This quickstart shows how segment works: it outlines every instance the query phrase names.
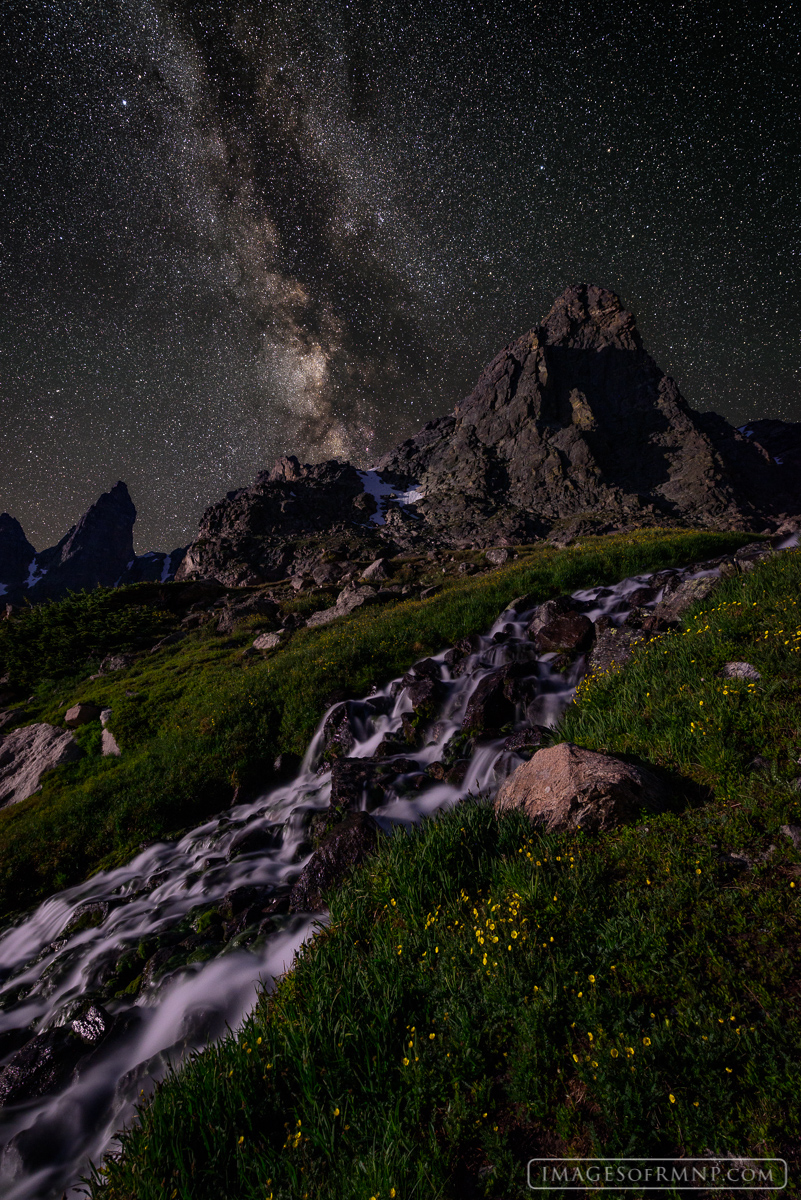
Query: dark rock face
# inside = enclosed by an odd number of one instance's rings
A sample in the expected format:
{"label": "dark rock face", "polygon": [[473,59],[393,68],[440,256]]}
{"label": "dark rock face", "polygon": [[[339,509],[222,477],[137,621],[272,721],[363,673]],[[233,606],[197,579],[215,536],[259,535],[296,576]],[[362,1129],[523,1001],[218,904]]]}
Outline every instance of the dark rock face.
{"label": "dark rock face", "polygon": [[[123,482],[104,494],[57,546],[37,554],[12,516],[0,515],[0,582],[12,603],[57,598],[72,589],[146,581],[215,580],[227,587],[253,586],[294,576],[325,588],[359,576],[347,561],[372,562],[363,575],[378,584],[389,575],[385,561],[402,552],[466,547],[487,549],[487,563],[501,565],[514,544],[546,536],[559,546],[583,534],[675,522],[705,527],[778,531],[795,527],[801,517],[801,425],[764,419],[736,430],[715,413],[696,413],[644,349],[634,318],[613,292],[583,283],[567,289],[541,323],[504,348],[484,370],[474,390],[448,415],[437,419],[377,461],[371,476],[338,459],[306,466],[290,455],[280,459],[249,487],[232,491],[203,514],[197,539],[186,549],[135,556],[131,536],[136,512]],[[381,602],[390,592],[345,587],[335,607],[311,614],[309,625],[326,625],[361,604]],[[373,494],[377,483],[384,496],[380,505]],[[461,563],[459,571],[472,572],[476,564]]]}
{"label": "dark rock face", "polygon": [[739,430],[746,438],[751,439],[764,448],[776,464],[780,466],[788,477],[787,485],[797,487],[801,471],[801,423],[792,423],[774,419],[764,419],[751,422]]}
{"label": "dark rock face", "polygon": [[365,802],[371,809],[383,802],[387,788],[396,784],[398,775],[417,770],[416,761],[394,758],[390,766],[379,758],[360,758],[356,759],[340,758],[333,761],[331,771],[331,809],[354,812]]}
{"label": "dark rock face", "polygon": [[586,650],[594,640],[595,628],[592,621],[581,613],[569,612],[558,616],[538,630],[534,637],[535,644],[540,652],[576,653]]}
{"label": "dark rock face", "polygon": [[[448,415],[436,420],[375,463],[381,481],[401,492],[414,488],[423,494],[409,507],[392,502],[375,525],[376,503],[355,467],[334,460],[310,466],[287,456],[247,488],[233,493],[204,513],[197,541],[189,548],[176,578],[213,577],[230,586],[274,580],[299,570],[326,574],[318,561],[324,537],[346,533],[377,559],[408,549],[419,550],[436,545],[488,547],[491,562],[500,562],[508,545],[547,535],[558,545],[582,533],[677,522],[716,528],[777,528],[801,507],[798,472],[777,463],[762,443],[796,446],[797,430],[782,423],[758,422],[741,433],[715,414],[697,414],[645,351],[633,317],[614,294],[592,284],[569,287],[542,322],[502,350],[483,372],[474,390]],[[314,624],[336,619],[344,610],[315,615]]]}
{"label": "dark rock face", "polygon": [[0,514],[0,595],[4,590],[13,603],[59,599],[67,593],[101,585],[110,587],[147,581],[162,582],[172,580],[185,554],[185,548],[179,548],[168,554],[153,552],[139,556],[134,555],[132,532],[137,513],[124,482],[118,482],[91,507],[57,545],[37,553],[25,536],[20,524],[8,514]]}
{"label": "dark rock face", "polygon": [[29,568],[35,557],[35,549],[27,539],[19,522],[7,513],[1,513],[0,518],[0,582],[11,588],[24,583],[28,576]]}
{"label": "dark rock face", "polygon": [[129,563],[119,579],[119,584],[124,585],[142,582],[165,582],[173,579],[182,561],[186,551],[186,547],[179,547],[169,553],[159,552],[150,552],[134,558],[133,562]]}
{"label": "dark rock face", "polygon": [[56,546],[36,556],[36,567],[43,575],[29,587],[26,594],[31,601],[61,597],[69,590],[76,591],[101,585],[115,586],[134,558],[132,529],[137,514],[125,484],[119,481],[109,492],[103,494]]}
{"label": "dark rock face", "polygon": [[464,731],[480,734],[493,734],[515,720],[517,703],[524,698],[522,683],[529,671],[528,665],[524,663],[511,663],[494,671],[483,678],[472,694],[466,710],[462,726]]}
{"label": "dark rock face", "polygon": [[376,822],[366,812],[355,812],[350,814],[327,835],[302,872],[290,893],[290,911],[318,911],[324,907],[323,892],[339,883],[350,869],[364,860],[376,847],[380,830]]}
{"label": "dark rock face", "polygon": [[229,586],[239,586],[284,578],[294,557],[294,541],[316,534],[351,531],[354,525],[365,525],[376,506],[374,500],[366,495],[362,479],[354,466],[334,460],[314,465],[302,465],[292,456],[278,460],[271,471],[261,473],[251,487],[227,494],[227,498],[206,510],[201,520],[198,540],[189,548],[175,578],[212,577]]}
{"label": "dark rock face", "polygon": [[72,1012],[65,1014],[64,1023],[38,1035],[16,1052],[0,1073],[0,1106],[12,1104],[43,1095],[59,1087],[71,1073],[82,1058],[105,1038],[114,1020],[101,1006],[85,1001],[77,1001]]}
{"label": "dark rock face", "polygon": [[527,629],[528,636],[533,639],[540,630],[564,614],[574,612],[576,603],[570,595],[564,595],[546,601],[535,608]]}
{"label": "dark rock face", "polygon": [[505,348],[485,370],[474,391],[458,405],[453,415],[434,422],[378,462],[376,469],[395,484],[413,480],[426,491],[418,509],[430,522],[479,544],[539,534],[568,519],[585,518],[595,525],[655,522],[679,519],[705,526],[747,527],[762,524],[760,509],[777,507],[768,490],[777,483],[768,454],[713,414],[702,417],[690,409],[672,379],[662,373],[644,349],[633,318],[613,293],[588,284],[567,289],[541,324]]}

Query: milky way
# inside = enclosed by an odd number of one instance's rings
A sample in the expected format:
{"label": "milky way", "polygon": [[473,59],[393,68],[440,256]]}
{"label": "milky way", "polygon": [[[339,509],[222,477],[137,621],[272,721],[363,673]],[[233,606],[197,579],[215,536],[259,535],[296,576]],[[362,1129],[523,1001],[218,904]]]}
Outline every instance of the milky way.
{"label": "milky way", "polygon": [[361,465],[458,401],[500,346],[539,320],[565,285],[589,279],[617,291],[636,313],[646,346],[697,409],[715,409],[734,422],[767,415],[801,421],[799,277],[799,25],[790,5],[649,5],[553,0],[535,5],[250,4],[140,0],[13,0],[4,6],[0,312],[0,506],[18,517],[37,548],[51,543],[117,478],[126,479],[139,512],[138,550],[188,542],[204,507],[288,451],[305,460],[346,456]]}

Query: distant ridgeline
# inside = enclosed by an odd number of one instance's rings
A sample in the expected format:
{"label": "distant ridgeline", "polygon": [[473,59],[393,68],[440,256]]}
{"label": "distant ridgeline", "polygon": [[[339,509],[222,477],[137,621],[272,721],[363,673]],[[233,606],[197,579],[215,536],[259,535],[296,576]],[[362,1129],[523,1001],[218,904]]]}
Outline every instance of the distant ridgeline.
{"label": "distant ridgeline", "polygon": [[227,586],[251,586],[303,574],[322,562],[365,556],[382,557],[443,547],[514,545],[547,537],[561,545],[585,534],[664,524],[773,533],[796,528],[801,514],[801,425],[766,419],[736,429],[717,414],[695,412],[645,350],[633,317],[616,295],[592,284],[567,288],[542,323],[503,349],[483,372],[474,390],[449,415],[433,420],[365,472],[337,459],[306,466],[285,456],[247,488],[233,491],[203,514],[197,540],[184,550],[135,557],[132,548],[133,505],[123,482],[104,494],[57,546],[37,554],[14,517],[0,515],[0,581],[10,602],[62,596],[67,590],[159,579],[215,579]]}
{"label": "distant ridgeline", "polygon": [[78,591],[100,585],[112,587],[149,580],[171,580],[184,555],[184,548],[169,553],[155,552],[136,557],[133,548],[133,526],[136,516],[136,510],[124,482],[118,482],[110,491],[103,494],[55,546],[38,553],[27,539],[19,522],[7,513],[0,514],[0,603],[38,602],[61,597],[70,591]]}

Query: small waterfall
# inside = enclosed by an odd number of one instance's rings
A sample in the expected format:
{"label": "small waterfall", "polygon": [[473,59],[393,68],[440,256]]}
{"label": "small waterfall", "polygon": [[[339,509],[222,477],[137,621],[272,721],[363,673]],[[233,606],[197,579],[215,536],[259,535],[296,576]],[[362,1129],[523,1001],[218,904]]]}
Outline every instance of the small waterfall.
{"label": "small waterfall", "polygon": [[[135,1100],[152,1088],[168,1066],[238,1025],[254,1004],[258,983],[268,986],[292,964],[295,953],[324,915],[288,914],[286,895],[312,852],[306,837],[310,816],[329,805],[332,775],[321,760],[331,710],[323,719],[294,780],[199,826],[176,842],[150,846],[129,863],[51,897],[0,935],[0,1065],[18,1062],[20,1050],[37,1063],[35,1092],[22,1099],[4,1091],[0,1117],[0,1190],[7,1200],[48,1200],[73,1187],[91,1157],[97,1161],[113,1143],[115,1131],[133,1117]],[[369,809],[385,830],[457,804],[467,793],[492,792],[523,760],[521,739],[507,736],[468,742],[461,729],[467,706],[485,676],[511,663],[526,686],[516,714],[519,732],[536,724],[553,727],[571,699],[584,668],[583,658],[561,671],[553,654],[539,655],[525,632],[533,613],[507,609],[457,662],[446,650],[424,663],[430,678],[437,677],[437,713],[413,748],[391,749],[411,711],[409,674],[371,695],[347,703],[351,758],[372,758],[381,747],[389,776],[381,802]],[[611,587],[575,592],[576,604],[592,621],[604,617],[619,625],[630,611],[632,594],[654,579],[643,574]],[[427,769],[447,758],[449,745],[461,736],[464,756],[436,779]],[[209,912],[224,901],[231,920],[225,940]],[[683,572],[684,579],[716,571],[710,567]],[[644,604],[651,608],[662,596],[658,586]],[[73,1058],[64,1060],[65,1037]]]}

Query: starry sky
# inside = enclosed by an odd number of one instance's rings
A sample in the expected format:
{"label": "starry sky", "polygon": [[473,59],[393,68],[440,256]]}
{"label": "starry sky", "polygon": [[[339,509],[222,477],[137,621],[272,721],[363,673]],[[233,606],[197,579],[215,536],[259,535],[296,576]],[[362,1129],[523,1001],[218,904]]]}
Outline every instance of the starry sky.
{"label": "starry sky", "polygon": [[15,514],[38,550],[56,541],[104,489],[124,478],[137,507],[136,550],[169,549],[192,539],[202,509],[288,452],[306,461],[345,456],[361,466],[459,401],[500,346],[539,321],[565,286],[586,280],[611,288],[634,310],[647,348],[696,409],[713,409],[735,423],[767,415],[801,421],[800,294],[801,22],[791,3],[628,3],[624,0],[560,0],[507,4],[206,0],[6,0],[0,37],[0,509]]}

